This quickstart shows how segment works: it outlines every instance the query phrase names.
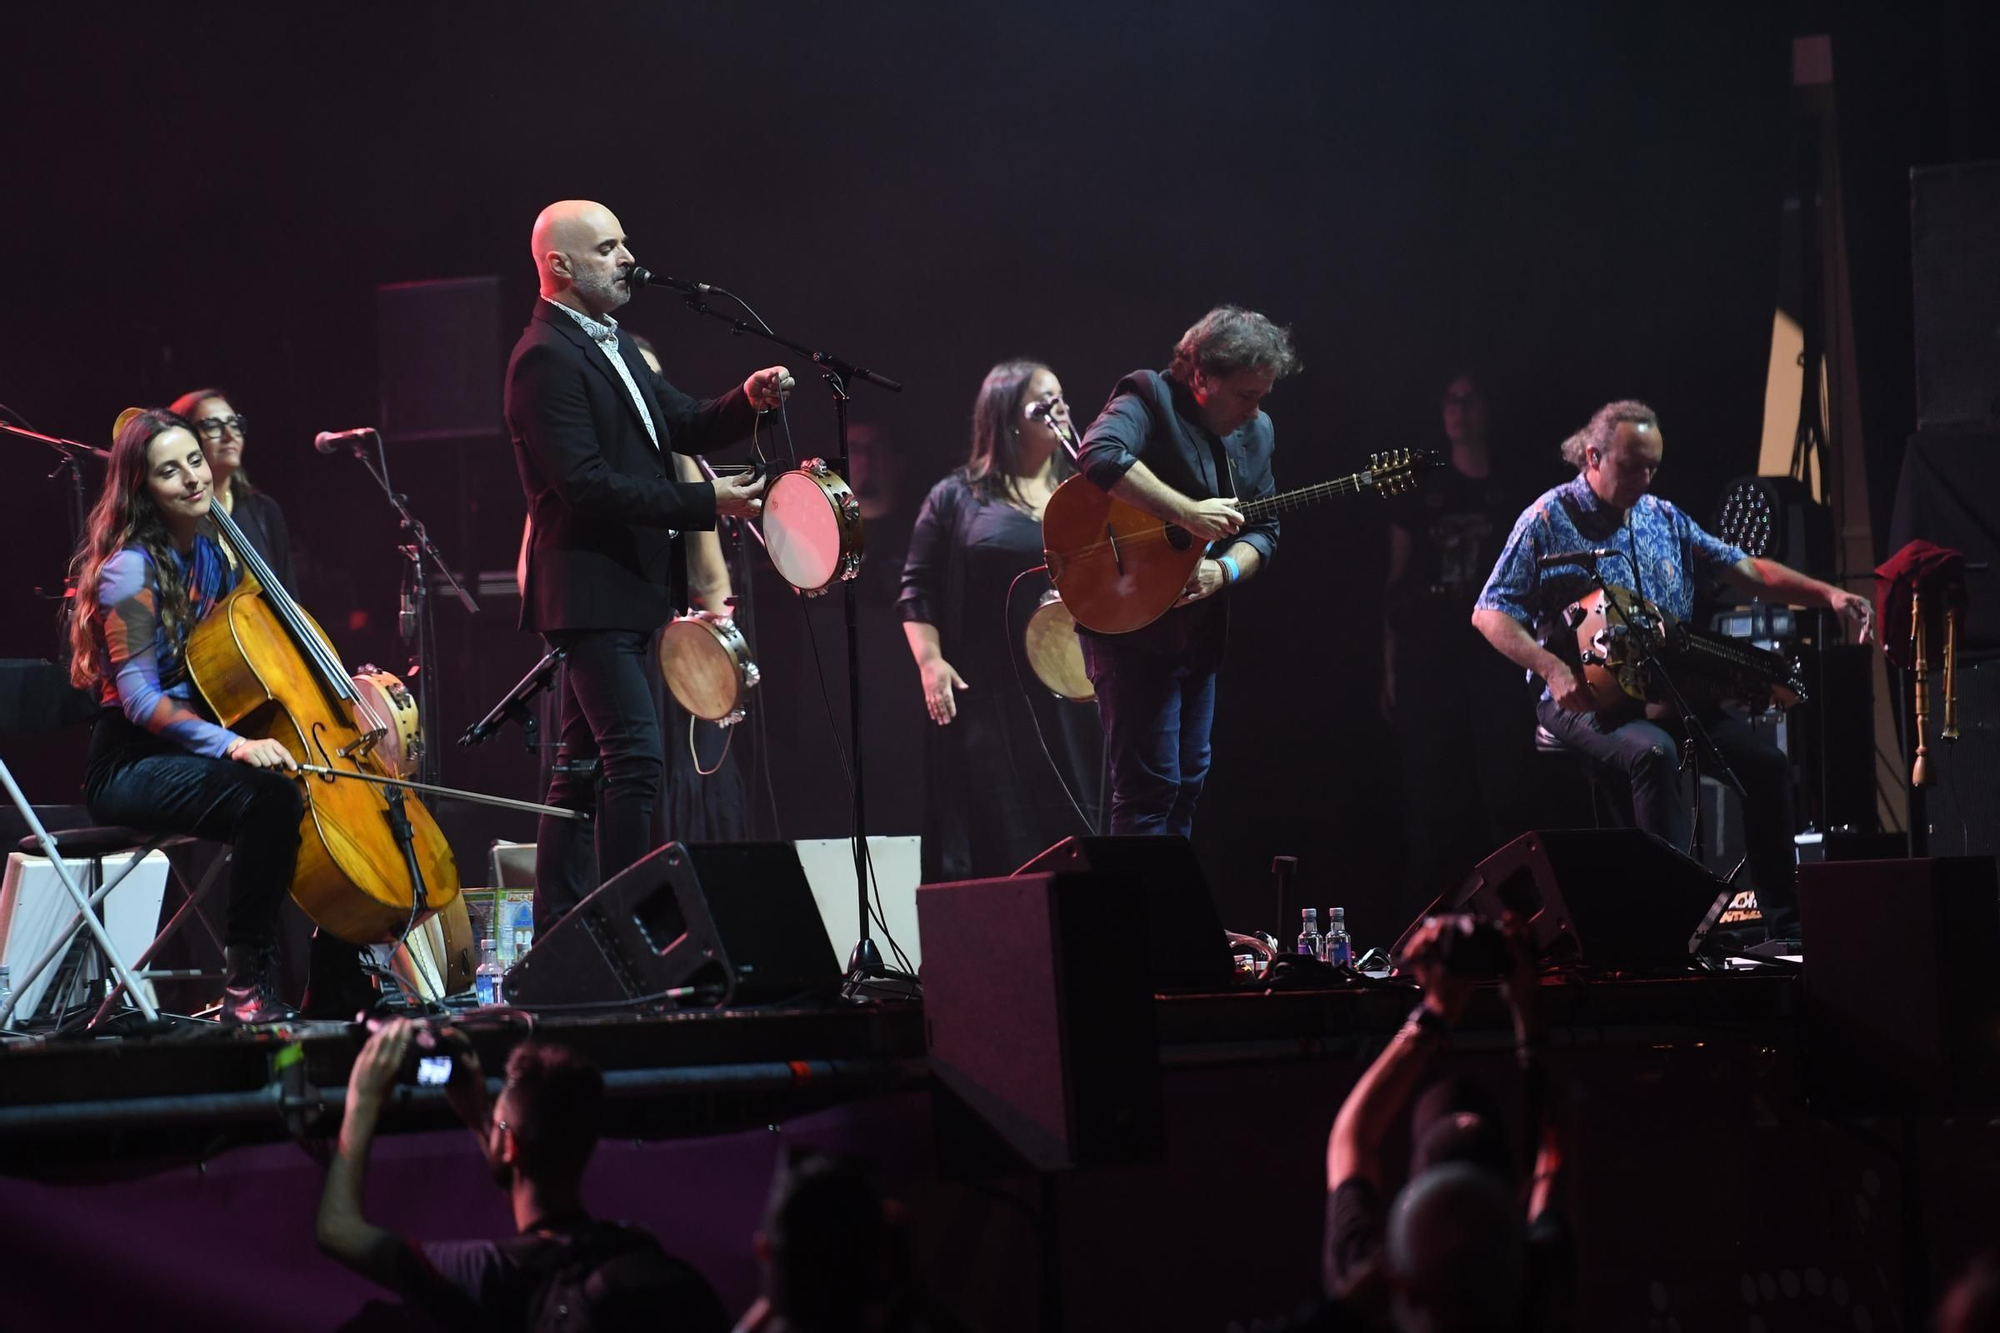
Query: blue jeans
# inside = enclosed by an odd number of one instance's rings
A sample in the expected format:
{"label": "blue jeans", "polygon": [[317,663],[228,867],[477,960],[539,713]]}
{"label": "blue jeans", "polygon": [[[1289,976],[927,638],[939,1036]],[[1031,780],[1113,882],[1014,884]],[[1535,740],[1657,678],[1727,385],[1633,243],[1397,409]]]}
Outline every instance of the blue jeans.
{"label": "blue jeans", "polygon": [[1210,653],[1163,655],[1126,648],[1111,639],[1083,635],[1085,661],[1096,695],[1110,769],[1110,835],[1191,835],[1193,813],[1210,766],[1217,669]]}

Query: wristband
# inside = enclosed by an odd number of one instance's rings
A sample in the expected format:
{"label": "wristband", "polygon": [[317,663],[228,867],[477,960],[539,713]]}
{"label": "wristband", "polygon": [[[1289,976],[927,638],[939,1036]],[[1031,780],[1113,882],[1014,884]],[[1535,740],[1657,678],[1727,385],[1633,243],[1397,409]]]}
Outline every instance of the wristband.
{"label": "wristband", "polygon": [[1232,585],[1239,580],[1241,576],[1239,567],[1233,556],[1226,554],[1216,558],[1224,573],[1226,584]]}

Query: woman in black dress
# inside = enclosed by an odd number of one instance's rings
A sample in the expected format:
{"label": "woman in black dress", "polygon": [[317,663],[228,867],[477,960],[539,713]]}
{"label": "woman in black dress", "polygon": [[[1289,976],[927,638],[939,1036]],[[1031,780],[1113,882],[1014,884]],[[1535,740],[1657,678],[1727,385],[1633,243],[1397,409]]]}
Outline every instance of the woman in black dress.
{"label": "woman in black dress", "polygon": [[1058,699],[1038,683],[1021,656],[1026,623],[1051,585],[1044,572],[1015,580],[1043,563],[1040,517],[1053,489],[1071,471],[1057,436],[1038,409],[1066,422],[1060,383],[1047,365],[1017,359],[994,366],[976,399],[969,461],[932,488],[917,519],[902,576],[900,606],[906,637],[921,673],[926,709],[937,727],[929,742],[922,860],[924,882],[1006,875],[1064,836],[1089,833],[1101,783],[1102,739],[1094,708]]}
{"label": "woman in black dress", "polygon": [[168,410],[192,423],[212,473],[216,500],[231,516],[286,589],[296,591],[292,567],[289,530],[278,504],[267,494],[252,487],[241,466],[247,439],[247,420],[233,408],[224,391],[214,387],[196,389],[177,398]]}

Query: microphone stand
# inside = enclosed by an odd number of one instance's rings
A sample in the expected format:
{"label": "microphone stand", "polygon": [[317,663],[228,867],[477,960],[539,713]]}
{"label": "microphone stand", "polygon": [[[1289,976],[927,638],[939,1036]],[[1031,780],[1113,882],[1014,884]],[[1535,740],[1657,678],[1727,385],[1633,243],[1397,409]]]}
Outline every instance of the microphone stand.
{"label": "microphone stand", "polygon": [[[866,814],[863,753],[862,700],[856,580],[843,579],[844,615],[849,683],[849,757],[859,936],[848,958],[848,984],[884,974],[881,953],[870,932],[870,868]],[[682,293],[686,306],[693,312],[721,320],[737,334],[747,334],[798,353],[822,368],[822,377],[833,399],[837,428],[837,451],[834,471],[844,479],[849,475],[848,385],[858,379],[900,394],[903,384],[844,359],[787,338],[757,323],[711,309],[699,289]],[[708,290],[741,301],[733,294],[712,285]]]}
{"label": "microphone stand", "polygon": [[413,675],[417,678],[419,779],[434,785],[439,778],[436,748],[430,743],[439,708],[433,665],[434,650],[425,557],[434,563],[447,585],[467,612],[477,614],[479,607],[454,576],[449,565],[430,538],[424,524],[409,509],[406,496],[392,488],[381,433],[371,430],[379,461],[369,458],[365,440],[349,440],[350,451],[381,489],[398,516],[401,527],[413,540],[396,548],[406,561],[402,601],[406,608],[399,617],[403,643],[412,646]]}
{"label": "microphone stand", "polygon": [[[1705,726],[1696,715],[1648,638],[1612,593],[1606,590],[1607,619],[1614,613],[1626,629],[1628,640],[1637,647],[1650,680],[1657,680],[1678,712],[1686,733],[1687,751],[1694,768],[1695,777],[1692,813],[1692,841],[1686,853],[1696,861],[1702,861],[1700,806],[1701,794],[1700,779],[1704,766],[1743,801],[1749,800],[1746,789],[1715,745]],[[1607,589],[1597,562],[1594,558],[1590,563],[1592,581],[1599,590]],[[1614,551],[1616,555],[1633,564],[1630,556],[1624,551]]]}
{"label": "microphone stand", "polygon": [[532,752],[537,748],[539,724],[533,710],[528,707],[528,702],[552,683],[556,672],[567,655],[567,649],[553,648],[478,722],[468,729],[459,740],[460,747],[470,747],[481,743],[495,734],[510,719],[521,724],[526,749]]}
{"label": "microphone stand", "polygon": [[61,460],[48,477],[53,478],[67,471],[71,500],[69,518],[72,553],[81,550],[87,527],[88,504],[81,468],[82,460],[86,457],[109,460],[110,452],[104,449],[59,437],[46,435],[9,422],[4,418],[10,414],[4,407],[0,407],[0,434],[38,443],[53,449],[61,455]]}

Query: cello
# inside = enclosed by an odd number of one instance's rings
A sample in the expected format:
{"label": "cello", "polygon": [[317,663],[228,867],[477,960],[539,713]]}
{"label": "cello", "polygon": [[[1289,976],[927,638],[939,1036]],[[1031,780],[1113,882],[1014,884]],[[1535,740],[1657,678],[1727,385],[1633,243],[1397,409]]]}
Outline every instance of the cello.
{"label": "cello", "polygon": [[459,894],[459,874],[450,847],[428,808],[405,797],[406,787],[375,749],[392,724],[378,717],[356,688],[320,626],[291,598],[221,504],[212,502],[209,515],[238,558],[245,577],[190,633],[185,659],[192,680],[220,724],[245,737],[278,739],[300,764],[305,800],[298,859],[290,892],[303,910],[322,928],[353,944],[399,941],[415,923],[450,903]]}

